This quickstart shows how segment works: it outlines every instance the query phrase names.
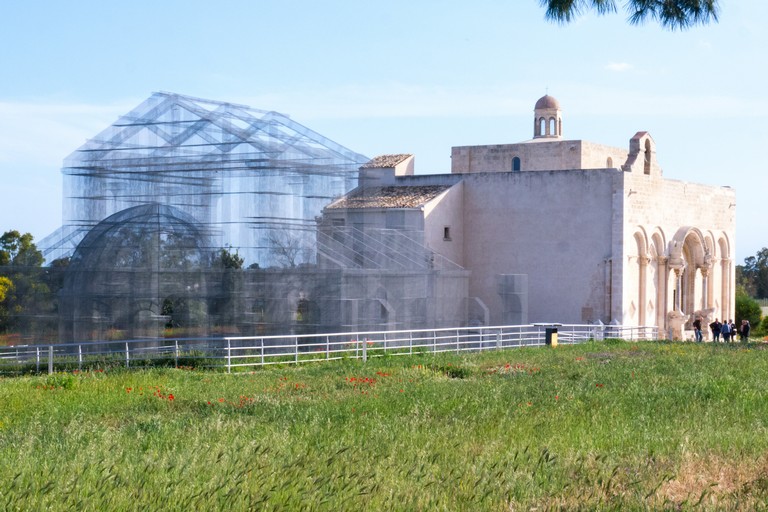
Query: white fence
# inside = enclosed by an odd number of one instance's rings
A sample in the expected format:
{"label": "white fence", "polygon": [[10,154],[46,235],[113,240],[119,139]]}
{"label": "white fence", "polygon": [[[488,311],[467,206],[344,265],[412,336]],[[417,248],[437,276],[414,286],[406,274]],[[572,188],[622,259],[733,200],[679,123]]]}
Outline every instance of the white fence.
{"label": "white fence", "polygon": [[610,325],[580,325],[536,324],[530,325],[343,333],[187,339],[164,339],[70,343],[47,345],[23,345],[0,347],[0,373],[48,372],[78,370],[123,366],[127,368],[155,366],[196,367],[220,368],[230,372],[234,369],[269,365],[315,362],[349,358],[366,360],[375,357],[429,353],[497,350],[544,345],[555,339],[560,345],[612,338],[631,340],[658,339],[657,327],[634,327]]}

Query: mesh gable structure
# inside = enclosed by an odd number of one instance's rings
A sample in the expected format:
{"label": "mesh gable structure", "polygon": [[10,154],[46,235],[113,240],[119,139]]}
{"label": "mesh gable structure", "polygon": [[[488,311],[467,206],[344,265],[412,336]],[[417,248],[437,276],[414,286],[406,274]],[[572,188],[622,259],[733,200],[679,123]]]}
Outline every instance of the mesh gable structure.
{"label": "mesh gable structure", "polygon": [[71,154],[64,160],[64,226],[39,243],[48,261],[71,255],[88,230],[111,215],[134,206],[155,203],[171,206],[189,215],[207,230],[214,247],[235,247],[248,265],[270,266],[275,258],[270,242],[286,234],[303,239],[314,229],[313,220],[327,203],[356,186],[358,168],[369,159],[347,149],[279,113],[164,92],[155,94]]}
{"label": "mesh gable structure", "polygon": [[[168,328],[198,336],[225,332],[252,332],[256,327],[282,330],[291,314],[265,321],[261,312],[275,296],[265,296],[263,281],[271,269],[314,267],[317,251],[295,249],[316,246],[316,218],[327,204],[356,186],[358,169],[368,158],[349,150],[279,113],[169,93],[156,93],[75,151],[64,162],[64,225],[39,244],[48,263],[58,259],[64,274],[58,298],[58,329],[48,324],[46,338],[56,329],[59,341],[161,336]],[[298,289],[318,289],[315,285],[304,286],[299,278]],[[262,297],[255,307],[253,296]]]}

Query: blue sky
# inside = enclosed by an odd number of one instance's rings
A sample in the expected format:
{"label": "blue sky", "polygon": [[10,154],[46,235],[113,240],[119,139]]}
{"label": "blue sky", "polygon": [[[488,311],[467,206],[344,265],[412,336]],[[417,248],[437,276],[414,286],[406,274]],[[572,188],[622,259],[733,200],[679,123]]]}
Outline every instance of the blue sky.
{"label": "blue sky", "polygon": [[546,22],[538,0],[404,1],[375,2],[280,0],[206,2],[191,0],[113,2],[76,0],[72,2],[7,0],[0,7],[0,232],[12,229],[30,232],[39,240],[61,225],[61,163],[72,151],[156,91],[169,91],[281,112],[350,149],[371,156],[386,153],[415,153],[417,174],[450,172],[450,146],[517,142],[531,138],[533,103],[546,92],[558,98],[563,109],[565,137],[625,147],[636,131],[649,130],[657,144],[657,156],[666,178],[734,187],[737,192],[737,262],[768,245],[764,200],[768,187],[765,152],[768,147],[768,30],[768,3],[763,0],[721,0],[720,23],[680,32],[663,31],[651,22],[639,27],[627,25],[624,12],[601,17],[588,13],[566,27]]}

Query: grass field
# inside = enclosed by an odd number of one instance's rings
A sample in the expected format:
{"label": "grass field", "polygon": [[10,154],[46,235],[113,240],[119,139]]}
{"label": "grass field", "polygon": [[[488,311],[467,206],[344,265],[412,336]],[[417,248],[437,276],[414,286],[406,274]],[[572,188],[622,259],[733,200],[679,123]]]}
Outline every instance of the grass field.
{"label": "grass field", "polygon": [[253,373],[232,375],[196,370],[96,371],[0,379],[0,510],[529,510],[646,510],[766,510],[768,499],[768,351],[761,346],[608,342],[463,355],[396,357],[263,369]]}

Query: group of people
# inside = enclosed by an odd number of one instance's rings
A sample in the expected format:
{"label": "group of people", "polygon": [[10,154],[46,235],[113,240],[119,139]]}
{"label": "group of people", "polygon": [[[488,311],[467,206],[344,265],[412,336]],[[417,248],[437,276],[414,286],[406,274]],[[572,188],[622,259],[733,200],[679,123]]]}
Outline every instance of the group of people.
{"label": "group of people", "polygon": [[[738,333],[741,342],[748,341],[750,330],[750,324],[748,320],[742,320],[741,324],[738,328],[732,320],[727,320],[721,323],[717,318],[709,326],[712,332],[714,342],[720,342],[721,335],[723,342],[735,341]],[[693,322],[695,336],[695,340],[699,342],[703,341],[702,324],[702,319],[698,316]]]}

